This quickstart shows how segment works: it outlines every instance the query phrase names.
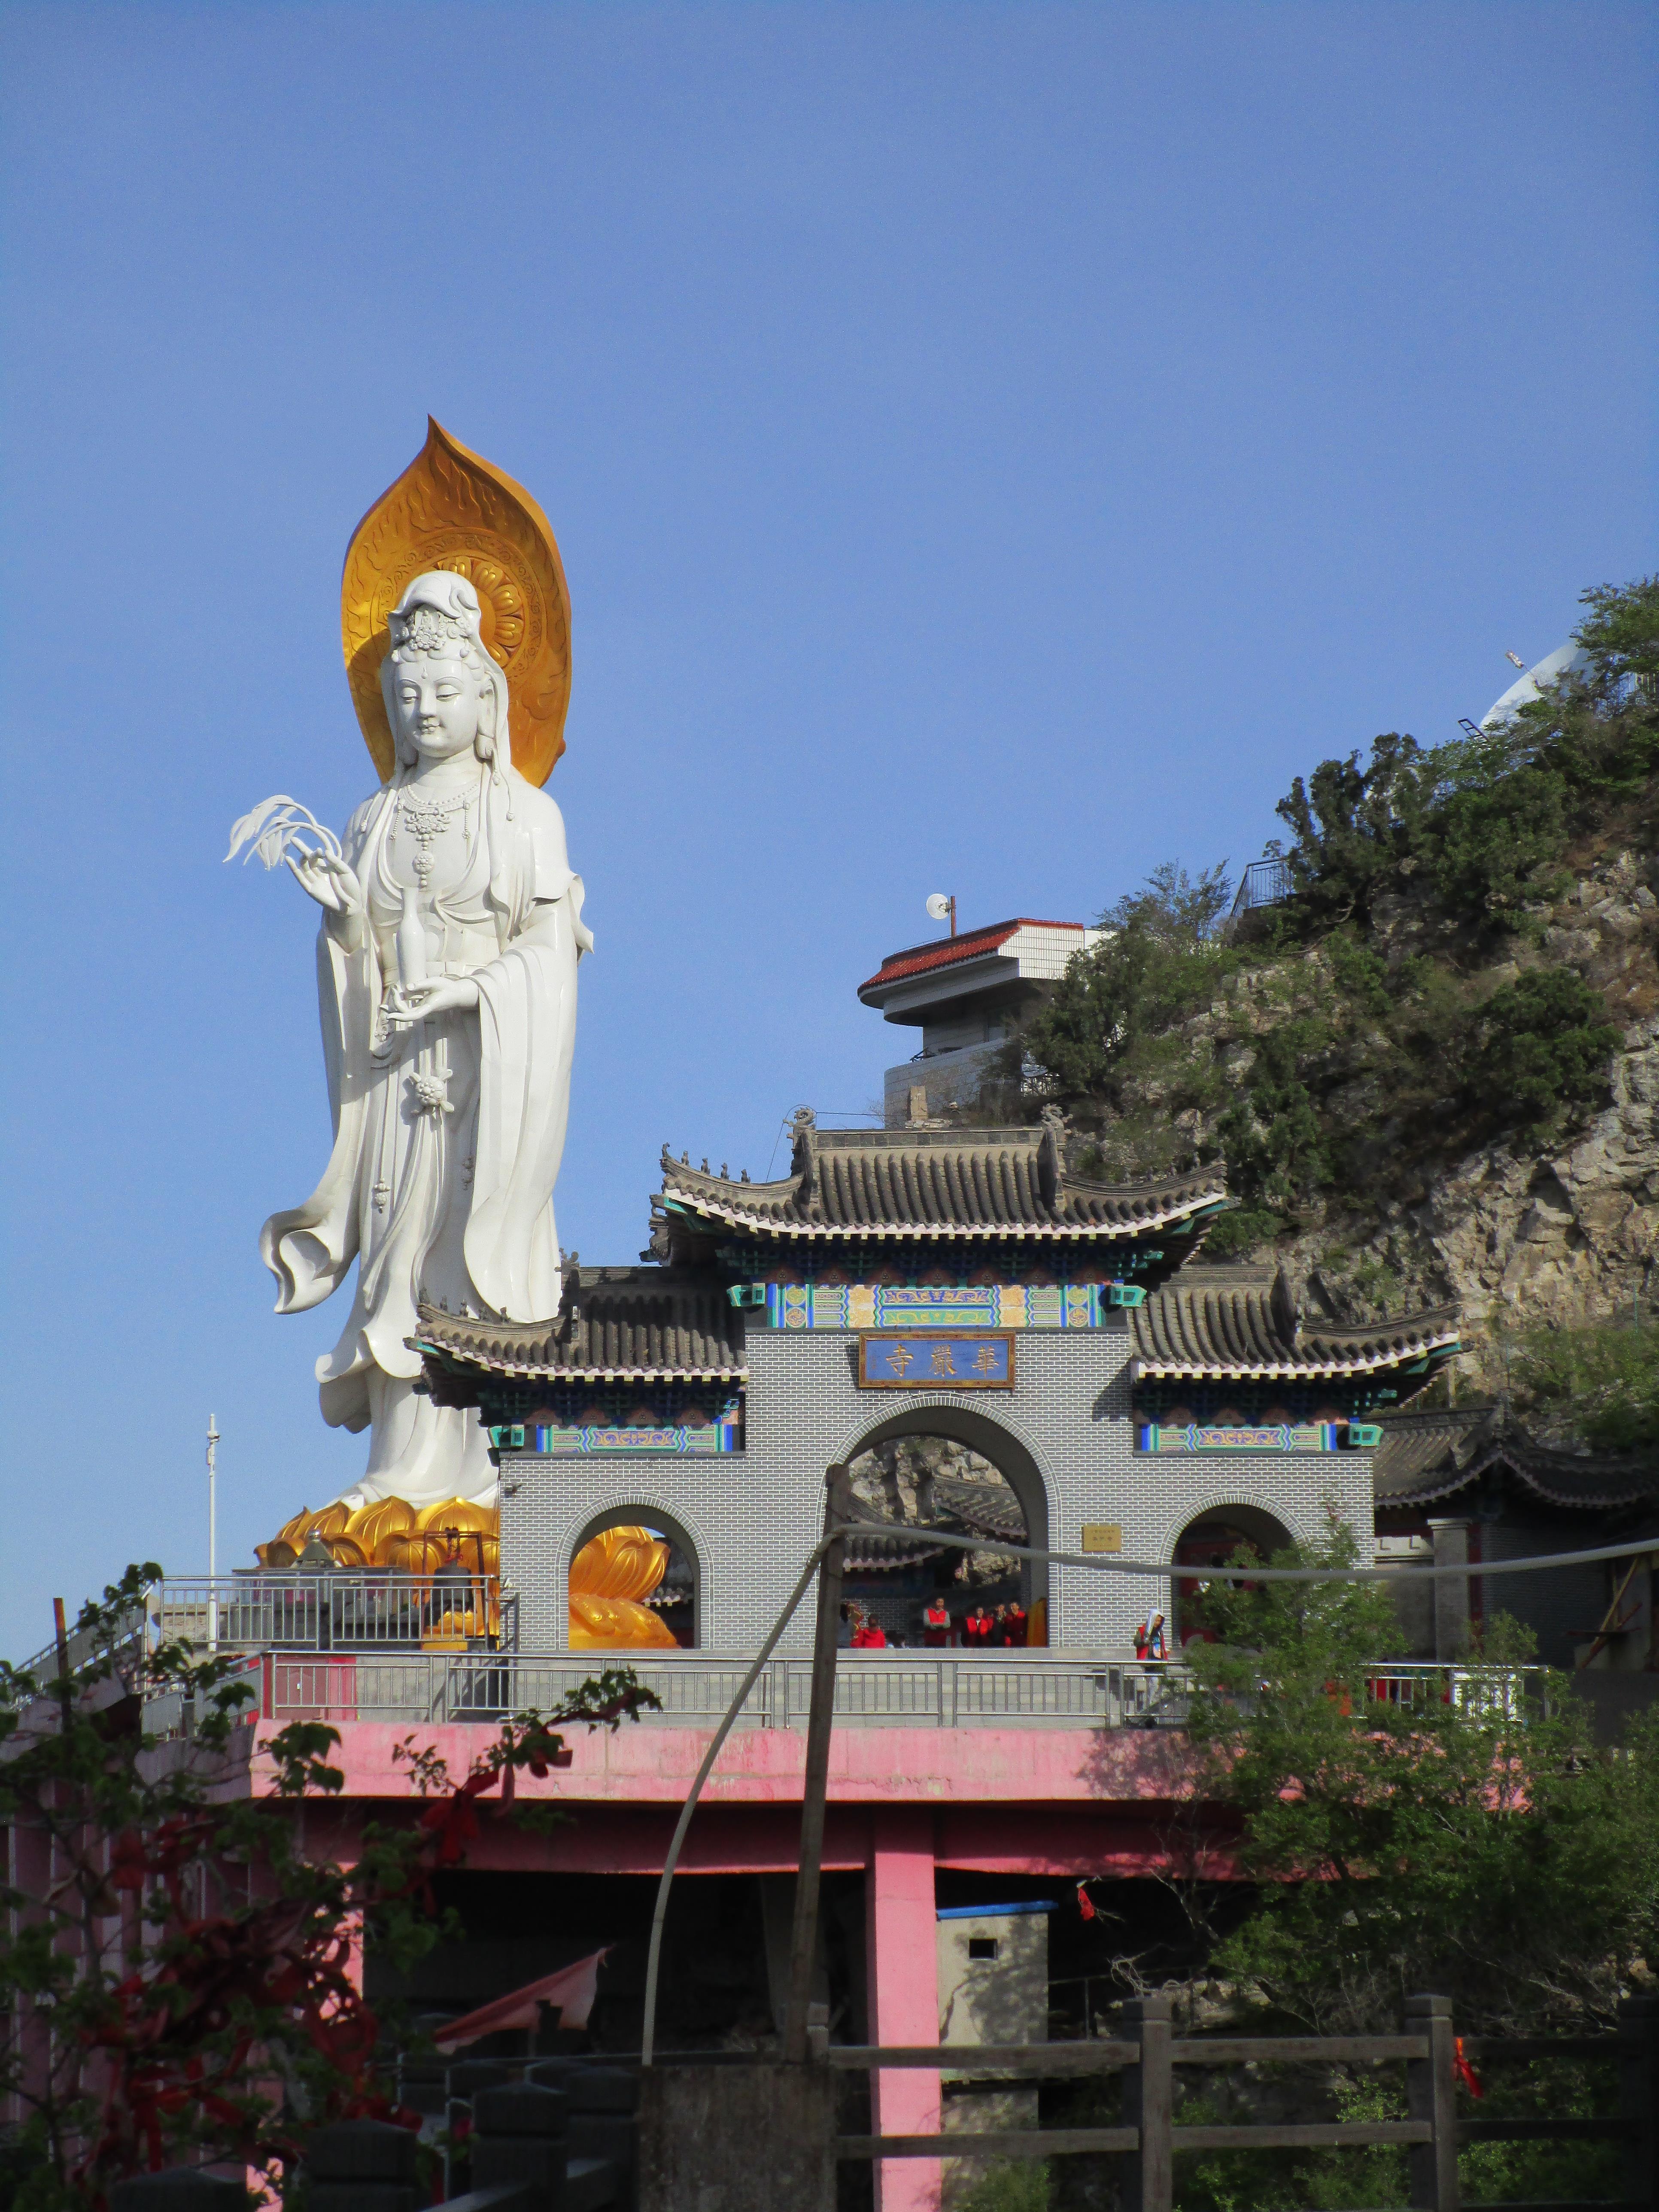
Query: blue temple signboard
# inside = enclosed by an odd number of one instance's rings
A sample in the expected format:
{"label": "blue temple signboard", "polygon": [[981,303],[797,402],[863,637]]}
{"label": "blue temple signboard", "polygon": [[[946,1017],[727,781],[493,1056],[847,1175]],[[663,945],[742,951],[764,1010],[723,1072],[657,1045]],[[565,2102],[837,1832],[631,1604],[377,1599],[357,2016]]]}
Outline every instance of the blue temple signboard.
{"label": "blue temple signboard", "polygon": [[1015,1340],[1012,1333],[951,1333],[930,1328],[925,1334],[865,1334],[860,1336],[859,1383],[862,1389],[1013,1389],[1015,1378]]}

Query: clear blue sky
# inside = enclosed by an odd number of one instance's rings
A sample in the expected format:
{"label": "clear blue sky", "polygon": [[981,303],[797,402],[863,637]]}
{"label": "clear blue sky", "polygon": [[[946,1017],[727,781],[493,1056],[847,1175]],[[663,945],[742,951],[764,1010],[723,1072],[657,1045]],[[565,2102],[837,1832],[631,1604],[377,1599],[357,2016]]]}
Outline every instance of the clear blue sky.
{"label": "clear blue sky", "polygon": [[198,1569],[206,1554],[200,1438],[210,1408],[222,1426],[222,1562],[347,1483],[365,1446],[321,1427],[310,1370],[341,1315],[274,1319],[257,1228],[310,1189],[327,1149],[307,904],[289,881],[220,866],[231,818],[278,789],[339,823],[372,781],[339,663],[337,582],[352,524],[420,446],[428,410],[534,489],[561,538],[575,612],[569,751],[553,778],[599,944],[584,990],[560,1230],[591,1261],[635,1255],[662,1140],[763,1174],[787,1111],[866,1108],[896,1040],[853,995],[884,951],[928,935],[923,896],[956,890],[963,921],[1091,915],[1161,861],[1252,858],[1293,775],[1390,727],[1441,739],[1570,630],[1581,588],[1653,568],[1655,20],[1613,3],[912,6],[55,5],[4,10],[4,617],[8,643],[8,1509],[0,1649],[43,1642],[53,1593],[75,1601],[133,1557]]}

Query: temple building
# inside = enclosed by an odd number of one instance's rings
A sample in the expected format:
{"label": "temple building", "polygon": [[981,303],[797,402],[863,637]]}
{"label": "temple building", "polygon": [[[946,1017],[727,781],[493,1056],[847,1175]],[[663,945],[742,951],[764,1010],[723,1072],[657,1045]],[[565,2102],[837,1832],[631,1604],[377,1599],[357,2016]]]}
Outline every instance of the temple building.
{"label": "temple building", "polygon": [[994,1077],[1003,1049],[1058,981],[1073,955],[1097,941],[1101,933],[1079,923],[1014,919],[962,933],[935,939],[887,956],[878,972],[858,988],[861,1002],[880,1011],[887,1022],[921,1030],[921,1049],[908,1060],[885,1071],[883,1118],[887,1127],[917,1123],[975,1103],[988,1078]]}
{"label": "temple building", "polygon": [[[659,1533],[690,1592],[672,1640],[729,1653],[757,1649],[781,1610],[817,1523],[826,1464],[861,1462],[893,1441],[927,1437],[967,1448],[987,1478],[947,1480],[911,1534],[854,1562],[866,1580],[902,1578],[902,1601],[874,1608],[888,1632],[921,1644],[927,1602],[938,1591],[959,1632],[961,1553],[926,1547],[929,1522],[1048,1548],[1200,1565],[1248,1541],[1265,1553],[1291,1540],[1317,1540],[1333,1512],[1369,1547],[1378,1413],[1411,1399],[1458,1350],[1456,1316],[1447,1309],[1347,1328],[1304,1318],[1284,1277],[1270,1270],[1202,1264],[1205,1233],[1229,1203],[1222,1177],[1210,1168],[1136,1185],[1106,1185],[1073,1174],[1058,1112],[1027,1127],[825,1130],[805,1108],[796,1114],[789,1174],[762,1184],[665,1152],[647,1262],[573,1270],[555,1321],[521,1328],[422,1309],[418,1341],[428,1386],[441,1404],[478,1407],[500,1462],[501,1591],[520,1648],[550,1652],[586,1643],[584,1553],[609,1530],[641,1526]],[[1008,1589],[1027,1644],[1131,1656],[1148,1609],[1196,1633],[1193,1601],[1134,1579],[1026,1561]],[[636,1633],[615,1641],[666,1643],[669,1629],[633,1595]]]}

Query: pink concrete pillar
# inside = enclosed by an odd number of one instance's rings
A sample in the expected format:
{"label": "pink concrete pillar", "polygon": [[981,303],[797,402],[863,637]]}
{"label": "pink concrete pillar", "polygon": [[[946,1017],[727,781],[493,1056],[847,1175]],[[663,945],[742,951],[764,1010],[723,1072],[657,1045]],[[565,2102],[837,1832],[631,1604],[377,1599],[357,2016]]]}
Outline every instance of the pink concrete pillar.
{"label": "pink concrete pillar", "polygon": [[[873,1812],[866,1876],[867,2033],[872,2045],[935,2045],[939,2030],[933,1814],[923,1808],[878,1807]],[[940,2128],[940,2089],[938,2072],[892,2069],[872,2077],[872,2130],[890,2134],[933,2134]],[[937,2160],[879,2160],[875,2168],[876,2212],[938,2212],[942,2174]]]}

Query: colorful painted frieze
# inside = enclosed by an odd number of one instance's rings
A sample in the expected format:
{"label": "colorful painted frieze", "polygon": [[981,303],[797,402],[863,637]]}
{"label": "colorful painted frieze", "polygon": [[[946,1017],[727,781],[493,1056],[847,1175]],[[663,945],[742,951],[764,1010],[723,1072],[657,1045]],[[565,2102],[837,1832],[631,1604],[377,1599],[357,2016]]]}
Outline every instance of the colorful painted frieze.
{"label": "colorful painted frieze", "polygon": [[1104,1284],[1072,1285],[766,1285],[766,1314],[768,1325],[787,1330],[818,1330],[1011,1328],[1098,1328],[1110,1316]]}
{"label": "colorful painted frieze", "polygon": [[1327,1422],[1304,1425],[1166,1426],[1143,1423],[1138,1430],[1138,1449],[1146,1453],[1185,1454],[1212,1452],[1328,1452],[1345,1448],[1349,1424]]}
{"label": "colorful painted frieze", "polygon": [[496,1448],[530,1450],[550,1455],[597,1455],[618,1454],[690,1456],[726,1455],[742,1449],[742,1428],[738,1419],[728,1418],[701,1425],[665,1426],[556,1426],[531,1423],[491,1428],[491,1440]]}

